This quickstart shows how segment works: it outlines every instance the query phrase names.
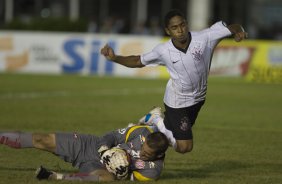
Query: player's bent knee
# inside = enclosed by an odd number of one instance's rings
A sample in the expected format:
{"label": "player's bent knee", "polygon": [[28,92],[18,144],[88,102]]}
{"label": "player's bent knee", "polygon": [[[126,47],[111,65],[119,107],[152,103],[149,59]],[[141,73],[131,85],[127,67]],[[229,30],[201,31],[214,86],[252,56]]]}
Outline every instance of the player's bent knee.
{"label": "player's bent knee", "polygon": [[35,148],[42,149],[47,151],[54,152],[55,150],[56,145],[55,140],[55,134],[45,134],[35,133],[37,134],[33,134],[33,144]]}
{"label": "player's bent knee", "polygon": [[177,151],[180,153],[184,154],[192,151],[193,147],[180,147]]}
{"label": "player's bent knee", "polygon": [[177,147],[176,151],[183,154],[186,153],[191,152],[193,148],[193,144],[192,140],[186,140],[188,141],[184,140],[186,141],[177,141]]}

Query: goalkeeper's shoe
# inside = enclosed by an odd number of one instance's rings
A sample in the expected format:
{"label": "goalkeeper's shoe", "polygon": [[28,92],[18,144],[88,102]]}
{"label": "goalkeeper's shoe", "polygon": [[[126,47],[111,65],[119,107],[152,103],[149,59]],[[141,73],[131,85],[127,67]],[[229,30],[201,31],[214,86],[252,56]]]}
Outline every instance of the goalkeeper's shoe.
{"label": "goalkeeper's shoe", "polygon": [[50,171],[49,171],[45,168],[42,166],[40,166],[36,171],[36,177],[38,180],[42,180],[47,179],[45,180],[49,179],[49,177],[54,173]]}
{"label": "goalkeeper's shoe", "polygon": [[156,107],[154,108],[150,111],[150,112],[140,119],[138,124],[145,125],[150,125],[150,126],[155,124],[156,123],[158,122],[154,121],[155,120],[161,117],[162,117],[161,107]]}

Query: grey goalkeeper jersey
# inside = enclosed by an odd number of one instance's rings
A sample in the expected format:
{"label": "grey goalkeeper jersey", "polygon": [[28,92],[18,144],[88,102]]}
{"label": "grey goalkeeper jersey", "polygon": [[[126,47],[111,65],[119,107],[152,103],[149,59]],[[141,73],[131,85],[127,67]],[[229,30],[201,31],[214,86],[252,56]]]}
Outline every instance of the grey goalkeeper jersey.
{"label": "grey goalkeeper jersey", "polygon": [[164,158],[154,161],[144,161],[140,159],[140,154],[141,148],[146,139],[147,135],[153,132],[157,132],[157,128],[152,126],[133,126],[114,131],[107,134],[100,138],[99,142],[100,146],[105,145],[112,147],[118,145],[122,148],[126,150],[131,156],[131,163],[130,168],[131,176],[131,180],[145,181],[154,180],[158,179],[164,166]]}

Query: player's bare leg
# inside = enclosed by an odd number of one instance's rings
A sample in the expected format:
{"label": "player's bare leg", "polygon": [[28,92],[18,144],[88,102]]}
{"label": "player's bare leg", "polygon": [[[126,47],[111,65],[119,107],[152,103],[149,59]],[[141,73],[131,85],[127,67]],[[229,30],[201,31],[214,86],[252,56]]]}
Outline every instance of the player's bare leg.
{"label": "player's bare leg", "polygon": [[159,131],[165,134],[169,140],[169,141],[171,145],[175,150],[176,152],[183,153],[183,154],[192,151],[193,147],[193,140],[176,140],[173,135],[171,131],[167,129],[166,128],[164,124],[163,119],[161,115],[161,109],[160,107],[156,107],[153,109],[147,114],[139,120],[139,124],[154,125],[158,127]]}
{"label": "player's bare leg", "polygon": [[189,152],[191,152],[193,148],[193,140],[176,140],[176,144],[177,144],[175,151],[176,151],[180,153],[184,153],[182,154]]}
{"label": "player's bare leg", "polygon": [[34,133],[32,139],[33,144],[34,148],[35,148],[47,151],[54,153],[56,149],[56,143],[55,134],[48,134],[38,133]]}

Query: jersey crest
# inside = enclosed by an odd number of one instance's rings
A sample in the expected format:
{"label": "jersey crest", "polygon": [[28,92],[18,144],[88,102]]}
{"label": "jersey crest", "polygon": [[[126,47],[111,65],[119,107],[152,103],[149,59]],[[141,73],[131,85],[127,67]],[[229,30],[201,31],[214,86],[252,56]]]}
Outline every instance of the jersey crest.
{"label": "jersey crest", "polygon": [[137,159],[135,163],[135,167],[138,169],[144,169],[145,167],[145,162],[143,160]]}
{"label": "jersey crest", "polygon": [[203,52],[202,45],[200,42],[196,42],[195,44],[194,42],[194,45],[191,49],[191,54],[194,60],[199,61],[201,60]]}

